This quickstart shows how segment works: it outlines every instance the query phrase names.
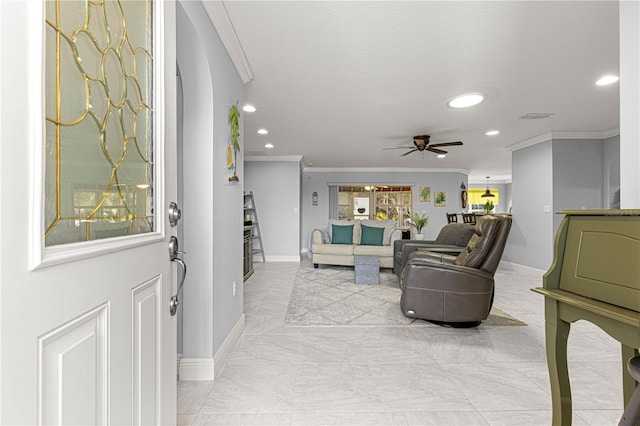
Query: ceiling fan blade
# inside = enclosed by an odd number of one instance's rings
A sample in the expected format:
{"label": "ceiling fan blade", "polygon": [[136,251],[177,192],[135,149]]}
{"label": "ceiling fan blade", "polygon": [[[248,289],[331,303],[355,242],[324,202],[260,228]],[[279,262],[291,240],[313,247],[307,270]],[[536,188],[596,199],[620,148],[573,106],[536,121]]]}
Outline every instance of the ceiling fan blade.
{"label": "ceiling fan blade", "polygon": [[434,148],[431,146],[429,146],[425,149],[431,152],[433,152],[437,154],[447,154],[448,151],[441,150],[441,149]]}
{"label": "ceiling fan blade", "polygon": [[398,147],[386,148],[382,148],[382,150],[386,150],[401,149],[411,149],[414,147],[410,146],[405,146],[407,147]]}
{"label": "ceiling fan blade", "polygon": [[414,149],[409,151],[405,153],[400,155],[401,157],[406,156],[413,152],[418,151],[418,149],[416,148]]}
{"label": "ceiling fan blade", "polygon": [[448,142],[433,144],[428,145],[432,147],[445,146],[459,146],[464,144],[460,141],[455,141],[453,142]]}

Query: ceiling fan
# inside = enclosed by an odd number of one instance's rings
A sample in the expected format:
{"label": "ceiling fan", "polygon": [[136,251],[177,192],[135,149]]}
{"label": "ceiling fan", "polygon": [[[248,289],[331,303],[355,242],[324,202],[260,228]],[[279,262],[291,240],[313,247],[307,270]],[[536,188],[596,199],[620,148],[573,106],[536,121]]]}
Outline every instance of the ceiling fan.
{"label": "ceiling fan", "polygon": [[434,144],[430,144],[430,135],[417,135],[413,137],[413,143],[416,147],[405,147],[385,148],[385,150],[396,149],[409,149],[409,151],[402,154],[399,156],[406,156],[411,153],[417,151],[424,153],[425,150],[438,154],[444,155],[448,152],[437,147],[452,146],[458,146],[463,145],[463,142],[459,141],[446,142]]}

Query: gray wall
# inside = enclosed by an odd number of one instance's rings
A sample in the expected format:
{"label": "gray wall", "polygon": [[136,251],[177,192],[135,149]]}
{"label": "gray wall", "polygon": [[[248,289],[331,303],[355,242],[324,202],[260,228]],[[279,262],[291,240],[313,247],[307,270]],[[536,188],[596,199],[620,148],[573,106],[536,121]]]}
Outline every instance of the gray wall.
{"label": "gray wall", "polygon": [[[434,239],[440,230],[447,222],[445,213],[461,212],[460,186],[463,182],[467,186],[469,176],[460,172],[425,172],[357,171],[321,170],[316,171],[311,168],[304,171],[302,177],[302,201],[301,205],[302,213],[302,249],[308,248],[310,234],[315,228],[327,228],[329,217],[329,184],[386,184],[413,185],[413,209],[419,213],[426,213],[429,217],[429,224],[422,230],[427,239]],[[422,186],[431,186],[431,202],[419,202],[418,189]],[[443,191],[447,193],[446,207],[434,207],[434,193]],[[311,206],[311,196],[314,191],[318,192],[319,198],[318,206]]]}
{"label": "gray wall", "polygon": [[[198,358],[211,359],[243,313],[242,282],[242,231],[243,221],[242,184],[228,182],[229,172],[226,168],[226,148],[229,136],[227,117],[230,106],[237,101],[242,103],[243,85],[201,3],[186,1],[177,3],[177,28],[178,34],[177,55],[182,77],[184,98],[184,205],[183,209],[184,231],[184,246],[189,272],[184,288],[183,303],[183,354],[185,358]],[[238,171],[241,183],[244,179],[242,160],[240,153]],[[231,294],[234,280],[238,285],[236,297]]]}
{"label": "gray wall", "polygon": [[[620,171],[619,136],[606,139],[555,139],[512,152],[512,180],[513,226],[504,256],[505,260],[545,270],[550,266],[553,256],[554,239],[556,230],[564,215],[554,214],[561,210],[599,209],[609,208],[614,191],[619,188]],[[544,212],[546,205],[551,212]]]}
{"label": "gray wall", "polygon": [[[554,139],[552,143],[553,167],[553,200],[552,204],[554,213],[563,210],[598,209],[603,208],[603,140],[568,140]],[[554,214],[554,234],[564,215]]]}
{"label": "gray wall", "polygon": [[[548,141],[512,152],[512,207],[513,220],[512,227],[503,258],[508,261],[544,270],[548,269],[552,258],[553,224],[553,180],[552,141]],[[545,206],[549,208],[549,212],[545,212]]]}
{"label": "gray wall", "polygon": [[[603,163],[603,186],[604,190],[603,197],[603,208],[620,208],[619,203],[620,177],[620,136],[616,136],[604,140],[603,149],[604,160]],[[616,206],[613,202],[617,202]]]}
{"label": "gray wall", "polygon": [[[253,191],[261,234],[262,240],[267,261],[298,261],[300,257],[300,196],[301,192],[300,183],[300,160],[294,161],[261,161],[247,160],[244,165],[245,169],[245,182],[244,187],[246,192]],[[258,262],[259,255],[253,260]]]}

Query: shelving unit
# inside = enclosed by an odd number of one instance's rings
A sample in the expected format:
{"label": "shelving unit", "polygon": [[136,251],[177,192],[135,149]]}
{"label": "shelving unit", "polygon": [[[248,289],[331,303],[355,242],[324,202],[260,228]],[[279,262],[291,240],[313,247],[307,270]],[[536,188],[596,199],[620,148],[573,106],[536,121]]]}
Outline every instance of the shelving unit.
{"label": "shelving unit", "polygon": [[[266,262],[258,218],[253,192],[251,191],[244,194],[244,203],[245,225],[251,227],[251,234],[252,246],[251,253],[253,258],[255,254],[261,254],[262,262]],[[245,221],[248,215],[249,221]]]}

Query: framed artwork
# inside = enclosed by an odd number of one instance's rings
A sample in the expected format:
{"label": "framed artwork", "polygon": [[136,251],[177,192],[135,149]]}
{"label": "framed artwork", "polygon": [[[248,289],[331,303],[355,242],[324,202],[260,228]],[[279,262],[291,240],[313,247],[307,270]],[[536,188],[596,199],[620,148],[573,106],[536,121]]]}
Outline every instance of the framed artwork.
{"label": "framed artwork", "polygon": [[445,207],[446,205],[446,192],[435,192],[434,201],[434,206],[437,207]]}
{"label": "framed artwork", "polygon": [[430,202],[431,200],[431,188],[429,187],[420,187],[419,190],[419,201],[422,202]]}

